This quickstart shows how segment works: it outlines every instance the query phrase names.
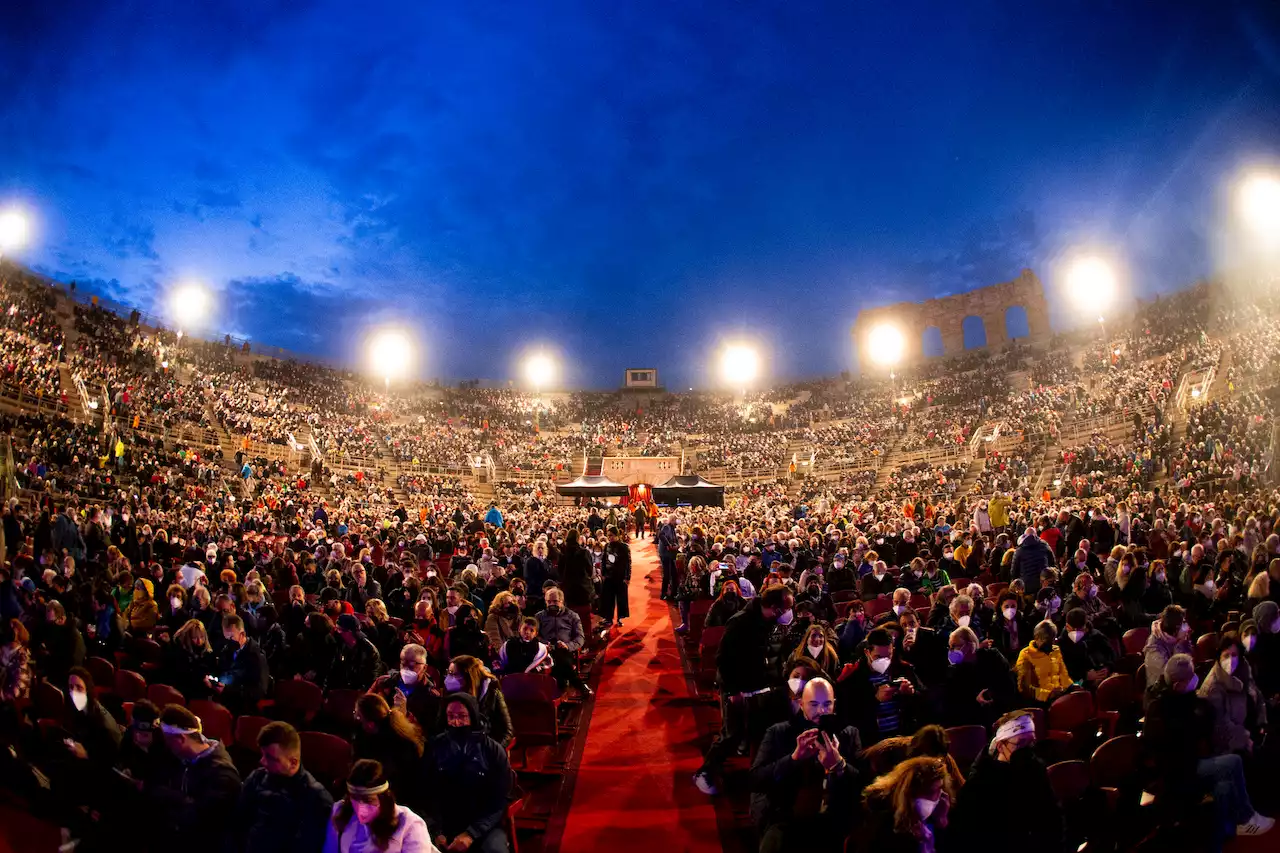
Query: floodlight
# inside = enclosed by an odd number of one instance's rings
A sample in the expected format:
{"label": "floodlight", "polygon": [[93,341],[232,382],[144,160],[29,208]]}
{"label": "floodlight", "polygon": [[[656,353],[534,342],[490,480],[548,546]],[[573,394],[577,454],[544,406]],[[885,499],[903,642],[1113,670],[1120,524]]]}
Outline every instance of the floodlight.
{"label": "floodlight", "polygon": [[1071,298],[1079,305],[1090,308],[1106,307],[1112,303],[1115,298],[1118,286],[1116,272],[1110,263],[1096,255],[1078,259],[1069,270],[1067,280]]}
{"label": "floodlight", "polygon": [[9,252],[22,246],[27,242],[29,234],[29,226],[27,217],[19,210],[8,210],[0,214],[0,253]]}
{"label": "floodlight", "polygon": [[168,300],[172,317],[179,326],[179,338],[184,328],[197,327],[206,320],[211,306],[211,299],[208,291],[199,283],[185,283],[173,289]]}
{"label": "floodlight", "polygon": [[545,353],[539,352],[531,355],[525,360],[524,369],[525,376],[538,392],[554,380],[556,373],[556,365],[554,359]]}
{"label": "floodlight", "polygon": [[867,349],[872,360],[881,365],[892,366],[898,364],[901,360],[905,350],[905,339],[901,330],[896,326],[889,324],[882,324],[872,329],[869,334],[867,342]]}
{"label": "floodlight", "polygon": [[1260,234],[1268,236],[1280,236],[1280,178],[1273,174],[1256,172],[1246,176],[1241,182],[1238,193],[1238,202],[1240,214],[1249,227]]}
{"label": "floodlight", "polygon": [[728,345],[723,349],[720,358],[720,368],[722,376],[725,380],[736,388],[740,387],[744,388],[756,378],[760,370],[760,356],[756,349],[746,344],[737,343]]}
{"label": "floodlight", "polygon": [[368,358],[370,366],[374,373],[384,378],[384,382],[388,385],[392,378],[400,378],[408,374],[413,356],[413,343],[408,334],[399,328],[385,328],[376,331],[370,339],[368,349]]}

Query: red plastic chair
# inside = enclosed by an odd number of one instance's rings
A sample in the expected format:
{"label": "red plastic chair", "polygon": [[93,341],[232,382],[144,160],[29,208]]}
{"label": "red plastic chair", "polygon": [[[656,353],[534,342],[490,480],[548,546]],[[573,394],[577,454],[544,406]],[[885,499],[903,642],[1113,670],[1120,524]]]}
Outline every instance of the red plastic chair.
{"label": "red plastic chair", "polygon": [[41,680],[35,683],[31,690],[33,712],[38,719],[49,719],[60,725],[65,721],[67,712],[64,691],[46,681]]}
{"label": "red plastic chair", "polygon": [[320,687],[310,682],[290,679],[277,682],[274,699],[263,703],[266,708],[270,708],[276,717],[306,724],[311,722],[323,706],[323,693]]}
{"label": "red plastic chair", "polygon": [[546,673],[512,673],[501,677],[500,682],[504,697],[508,703],[512,702],[512,697],[523,698],[531,696],[551,701],[558,699],[560,694],[560,689],[554,678]]}
{"label": "red plastic chair", "polygon": [[883,614],[892,610],[893,604],[892,599],[886,596],[880,596],[864,603],[864,608],[868,619],[874,619]]}
{"label": "red plastic chair", "polygon": [[1139,698],[1135,690],[1134,678],[1130,675],[1116,674],[1108,677],[1098,684],[1096,696],[1096,704],[1099,711],[1105,713],[1115,712],[1122,713],[1132,708]]}
{"label": "red plastic chair", "polygon": [[1048,725],[1051,730],[1071,732],[1075,732],[1091,723],[1095,720],[1095,714],[1093,696],[1083,689],[1062,695],[1050,705],[1048,712]]}
{"label": "red plastic chair", "polygon": [[509,803],[506,809],[504,819],[504,828],[508,837],[510,846],[510,853],[519,853],[518,848],[516,820],[523,809],[525,802],[524,798],[519,798]]}
{"label": "red plastic chair", "polygon": [[158,671],[162,664],[163,650],[157,641],[147,638],[137,638],[131,644],[131,655],[141,663],[141,669],[145,672],[151,672]]}
{"label": "red plastic chair", "polygon": [[1193,659],[1195,663],[1212,662],[1217,658],[1220,635],[1216,632],[1210,632],[1199,637],[1196,642],[1193,653]]}
{"label": "red plastic chair", "polygon": [[146,698],[161,709],[170,704],[185,706],[186,700],[182,693],[169,685],[159,684],[152,684],[147,687]]}
{"label": "red plastic chair", "polygon": [[95,692],[99,694],[109,693],[114,690],[116,669],[113,663],[102,657],[90,656],[85,661],[85,667],[90,672],[95,684]]}
{"label": "red plastic chair", "polygon": [[1150,627],[1138,627],[1126,631],[1122,638],[1123,647],[1126,654],[1142,654],[1144,648],[1150,635]]}
{"label": "red plastic chair", "polygon": [[1136,734],[1127,734],[1112,738],[1104,742],[1093,754],[1089,763],[1090,775],[1094,784],[1099,787],[1118,788],[1138,783],[1140,780],[1142,751],[1141,742]]}
{"label": "red plastic chair", "polygon": [[1001,593],[1008,589],[1009,584],[1005,582],[993,582],[985,585],[985,593],[990,598],[998,600]]}
{"label": "red plastic chair", "polygon": [[502,681],[503,691],[510,715],[517,748],[521,751],[522,765],[528,767],[528,751],[531,746],[553,746],[558,742],[560,735],[557,704],[551,697],[547,683],[549,676],[521,673],[504,677]]}
{"label": "red plastic chair", "polygon": [[986,727],[979,725],[954,726],[946,729],[948,740],[948,752],[965,773],[989,744]]}
{"label": "red plastic chair", "polygon": [[211,700],[200,699],[189,702],[189,710],[200,719],[202,732],[205,736],[218,741],[225,746],[229,746],[233,743],[235,731],[231,712],[223,706]]}
{"label": "red plastic chair", "polygon": [[923,609],[927,611],[931,608],[931,603],[928,596],[919,593],[915,593],[910,596],[909,605],[912,609],[918,610]]}
{"label": "red plastic chair", "polygon": [[851,601],[858,597],[856,590],[848,589],[850,590],[841,590],[831,593],[832,603],[839,604],[840,602]]}
{"label": "red plastic chair", "polygon": [[135,702],[147,698],[147,682],[141,674],[127,669],[117,669],[115,680],[115,695],[123,702]]}
{"label": "red plastic chair", "polygon": [[352,728],[355,722],[354,717],[356,704],[364,692],[353,689],[345,689],[335,688],[327,692],[321,714],[326,720],[344,730]]}
{"label": "red plastic chair", "polygon": [[304,731],[300,733],[304,766],[324,784],[332,790],[336,790],[346,780],[353,762],[353,749],[349,742],[337,736],[321,732]]}
{"label": "red plastic chair", "polygon": [[838,619],[847,619],[851,610],[856,602],[856,600],[853,599],[844,601],[835,602],[834,605]]}
{"label": "red plastic chair", "polygon": [[258,734],[264,726],[271,722],[270,718],[254,715],[242,715],[235,720],[233,741],[237,747],[244,750],[257,751],[257,742]]}
{"label": "red plastic chair", "polygon": [[1065,806],[1076,801],[1085,794],[1091,784],[1089,765],[1085,761],[1071,760],[1052,764],[1047,768],[1048,778],[1054,794],[1060,805]]}

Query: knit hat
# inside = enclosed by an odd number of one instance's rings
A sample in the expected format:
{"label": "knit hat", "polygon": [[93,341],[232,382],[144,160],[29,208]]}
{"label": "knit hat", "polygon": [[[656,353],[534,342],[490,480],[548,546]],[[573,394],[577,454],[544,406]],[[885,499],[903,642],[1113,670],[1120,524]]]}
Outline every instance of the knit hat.
{"label": "knit hat", "polygon": [[1195,676],[1194,662],[1191,656],[1186,654],[1176,654],[1169,659],[1164,668],[1164,676],[1166,683],[1171,684],[1189,681]]}
{"label": "knit hat", "polygon": [[355,633],[360,632],[360,623],[354,615],[344,613],[339,616],[337,620],[337,628],[342,631],[349,631]]}
{"label": "knit hat", "polygon": [[1273,601],[1263,601],[1254,608],[1252,613],[1253,619],[1257,626],[1260,634],[1269,634],[1274,633],[1273,626],[1280,614],[1280,605]]}

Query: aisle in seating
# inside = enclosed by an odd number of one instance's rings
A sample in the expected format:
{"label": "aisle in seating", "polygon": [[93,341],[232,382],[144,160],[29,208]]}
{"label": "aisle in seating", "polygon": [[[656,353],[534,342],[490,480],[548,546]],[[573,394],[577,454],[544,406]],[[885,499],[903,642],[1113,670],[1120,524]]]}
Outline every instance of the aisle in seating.
{"label": "aisle in seating", "polygon": [[633,565],[630,602],[633,615],[608,648],[560,850],[566,853],[597,850],[675,853],[710,853],[721,849],[713,803],[693,786],[690,778],[701,763],[700,741],[667,603],[660,600],[660,568],[652,540],[632,541]]}

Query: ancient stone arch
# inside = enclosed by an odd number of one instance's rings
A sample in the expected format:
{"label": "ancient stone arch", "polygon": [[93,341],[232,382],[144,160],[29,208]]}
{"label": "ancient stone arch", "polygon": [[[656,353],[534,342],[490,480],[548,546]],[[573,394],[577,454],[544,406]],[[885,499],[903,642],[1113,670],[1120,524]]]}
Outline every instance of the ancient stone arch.
{"label": "ancient stone arch", "polygon": [[961,353],[965,350],[962,324],[965,317],[972,315],[982,318],[987,338],[987,347],[1001,347],[1009,341],[1006,326],[1006,309],[1019,304],[1025,309],[1031,340],[1048,337],[1051,333],[1048,316],[1048,308],[1041,282],[1031,270],[1025,268],[1016,279],[960,294],[917,302],[904,302],[859,312],[852,330],[860,368],[865,372],[877,363],[867,347],[871,330],[887,323],[899,328],[905,341],[904,364],[923,359],[923,334],[928,326],[940,328],[945,357]]}

